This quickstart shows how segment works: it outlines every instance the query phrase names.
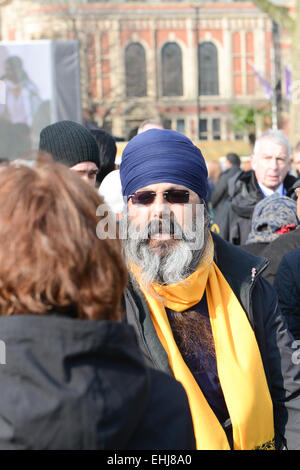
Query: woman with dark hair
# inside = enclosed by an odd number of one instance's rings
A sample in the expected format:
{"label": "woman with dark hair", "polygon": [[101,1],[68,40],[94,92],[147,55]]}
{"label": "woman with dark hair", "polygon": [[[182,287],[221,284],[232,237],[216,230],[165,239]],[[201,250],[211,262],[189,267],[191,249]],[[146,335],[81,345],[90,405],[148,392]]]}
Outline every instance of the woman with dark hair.
{"label": "woman with dark hair", "polygon": [[188,403],[183,387],[171,377],[145,367],[132,327],[122,321],[121,297],[127,282],[127,273],[123,259],[119,240],[110,238],[98,239],[95,226],[105,218],[97,216],[97,210],[103,201],[96,191],[66,167],[46,159],[39,159],[33,167],[8,165],[0,171],[0,339],[5,348],[0,367],[1,398],[0,405],[0,449],[194,449],[195,443]]}

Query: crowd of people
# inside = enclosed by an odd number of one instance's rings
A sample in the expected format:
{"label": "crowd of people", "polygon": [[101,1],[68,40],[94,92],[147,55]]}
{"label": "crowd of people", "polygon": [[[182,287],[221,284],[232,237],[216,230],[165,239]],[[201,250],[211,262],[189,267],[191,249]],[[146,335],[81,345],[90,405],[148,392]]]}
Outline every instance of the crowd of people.
{"label": "crowd of people", "polygon": [[[34,162],[7,159],[0,168],[0,337],[6,348],[6,364],[0,365],[2,399],[0,405],[0,449],[226,450],[300,450],[300,371],[296,353],[300,336],[300,247],[298,243],[300,208],[298,175],[292,166],[293,151],[282,131],[268,131],[256,140],[251,158],[251,170],[242,171],[239,156],[233,152],[226,155],[226,166],[212,182],[208,172],[208,163],[200,148],[182,133],[163,128],[161,123],[150,120],[144,123],[123,150],[120,167],[116,165],[116,144],[113,136],[101,129],[90,130],[74,121],[59,121],[41,130],[38,155]],[[97,230],[100,222],[106,231]]]}

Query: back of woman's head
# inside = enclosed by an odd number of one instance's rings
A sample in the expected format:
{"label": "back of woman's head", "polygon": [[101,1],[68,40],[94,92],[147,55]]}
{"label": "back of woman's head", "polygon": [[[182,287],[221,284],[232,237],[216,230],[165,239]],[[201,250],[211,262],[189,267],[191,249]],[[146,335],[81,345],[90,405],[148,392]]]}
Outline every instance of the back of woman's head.
{"label": "back of woman's head", "polygon": [[8,166],[0,170],[0,315],[25,314],[63,314],[80,318],[120,320],[120,300],[127,281],[127,273],[123,259],[119,240],[107,238],[100,240],[96,233],[96,225],[102,218],[96,215],[97,207],[104,202],[97,192],[67,167],[43,158],[31,168],[27,166]]}

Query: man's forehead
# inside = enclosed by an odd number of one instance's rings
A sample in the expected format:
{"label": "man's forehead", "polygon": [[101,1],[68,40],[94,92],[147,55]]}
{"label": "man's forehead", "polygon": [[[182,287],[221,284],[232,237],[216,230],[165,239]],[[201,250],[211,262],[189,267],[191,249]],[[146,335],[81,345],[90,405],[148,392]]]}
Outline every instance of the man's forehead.
{"label": "man's forehead", "polygon": [[73,169],[84,170],[96,169],[98,168],[96,164],[94,162],[88,161],[84,161],[86,162],[80,162],[72,166]]}
{"label": "man's forehead", "polygon": [[185,186],[179,184],[173,183],[163,182],[159,182],[161,183],[154,183],[138,189],[137,191],[152,190],[156,191],[160,190],[175,189],[183,189],[192,193],[194,192]]}
{"label": "man's forehead", "polygon": [[273,141],[269,140],[266,139],[261,142],[257,154],[258,157],[265,156],[283,156],[287,158],[288,158],[288,149],[283,145]]}

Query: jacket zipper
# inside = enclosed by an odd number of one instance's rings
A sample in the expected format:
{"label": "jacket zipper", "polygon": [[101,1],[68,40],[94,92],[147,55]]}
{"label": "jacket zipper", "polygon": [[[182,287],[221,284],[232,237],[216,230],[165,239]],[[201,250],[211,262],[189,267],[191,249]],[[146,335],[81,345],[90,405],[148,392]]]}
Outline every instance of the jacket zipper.
{"label": "jacket zipper", "polygon": [[265,269],[268,265],[268,261],[265,261],[263,265],[259,268],[253,267],[251,270],[251,280],[248,295],[248,307],[250,323],[252,327],[253,329],[254,327],[254,320],[252,308],[252,292],[255,285],[258,277]]}

